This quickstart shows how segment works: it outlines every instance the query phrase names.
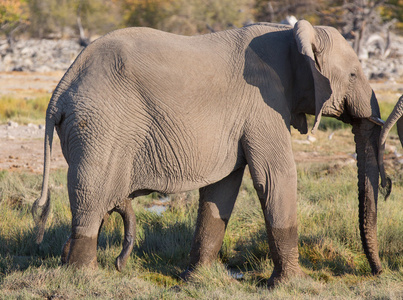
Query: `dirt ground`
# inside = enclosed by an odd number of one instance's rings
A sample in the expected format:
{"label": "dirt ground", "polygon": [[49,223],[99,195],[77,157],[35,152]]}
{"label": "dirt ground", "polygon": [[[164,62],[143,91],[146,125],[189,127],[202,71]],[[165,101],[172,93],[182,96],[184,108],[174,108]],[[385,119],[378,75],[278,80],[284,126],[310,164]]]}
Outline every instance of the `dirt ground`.
{"label": "dirt ground", "polygon": [[[8,124],[0,124],[0,170],[26,170],[37,173],[41,173],[43,169],[43,164],[44,156],[43,152],[44,144],[44,124],[38,125],[30,124],[26,125],[22,125],[12,122]],[[63,72],[41,73],[11,72],[0,73],[0,96],[8,95],[12,97],[23,98],[37,97],[38,95],[51,94],[59,81],[63,75]],[[51,163],[51,169],[67,168],[67,165],[62,154],[59,141],[56,133],[55,135],[53,151]]]}
{"label": "dirt ground", "polygon": [[[12,122],[6,124],[0,124],[0,170],[25,171],[30,171],[36,173],[41,173],[43,169],[43,150],[44,124],[38,125],[31,124],[25,125],[16,124]],[[329,162],[341,164],[345,164],[354,163],[354,148],[350,137],[334,136],[334,144],[324,148],[323,143],[316,143],[316,139],[329,139],[332,138],[324,135],[329,133],[320,133],[313,138],[297,134],[293,134],[293,142],[295,159],[297,163],[316,162]],[[38,95],[51,94],[59,81],[63,77],[63,72],[41,73],[13,72],[0,73],[0,96],[9,95],[13,97],[24,98],[36,97]],[[51,169],[67,168],[67,165],[62,154],[57,134],[55,134],[53,151],[51,163]],[[372,83],[374,90],[390,90],[396,94],[396,102],[398,92],[401,92],[399,86],[392,83]],[[346,142],[350,143],[350,147],[340,150],[335,145]],[[330,154],[328,149],[333,149]],[[391,84],[394,86],[387,86]]]}

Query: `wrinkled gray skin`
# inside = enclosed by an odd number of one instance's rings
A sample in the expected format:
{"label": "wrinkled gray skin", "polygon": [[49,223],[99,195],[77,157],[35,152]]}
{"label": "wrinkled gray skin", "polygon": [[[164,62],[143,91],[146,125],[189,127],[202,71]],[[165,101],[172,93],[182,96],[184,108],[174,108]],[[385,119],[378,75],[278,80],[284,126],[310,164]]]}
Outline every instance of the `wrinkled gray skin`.
{"label": "wrinkled gray skin", "polygon": [[386,121],[384,126],[382,129],[379,142],[379,164],[381,172],[381,183],[384,188],[388,183],[388,179],[385,174],[384,167],[384,159],[383,159],[385,148],[386,141],[388,134],[392,127],[396,124],[397,126],[397,130],[400,141],[403,147],[403,117],[402,119],[403,113],[403,94],[399,99],[395,106],[393,110]]}
{"label": "wrinkled gray skin", "polygon": [[[328,27],[313,27],[306,21],[299,21],[294,28],[269,24],[257,24],[237,29],[200,36],[186,37],[144,28],[132,28],[115,31],[95,41],[82,52],[57,86],[48,107],[46,121],[44,180],[42,194],[34,206],[34,216],[41,215],[40,209],[47,205],[50,154],[54,127],[60,137],[63,153],[68,163],[68,189],[72,215],[72,234],[64,248],[63,258],[65,262],[79,266],[96,265],[97,237],[104,215],[123,205],[126,234],[133,234],[135,221],[126,199],[153,192],[176,193],[200,188],[200,201],[196,229],[191,248],[189,269],[182,275],[185,279],[197,265],[211,262],[217,256],[241,184],[244,168],[248,165],[264,214],[274,270],[268,284],[272,285],[289,277],[303,274],[298,263],[297,232],[297,175],[291,146],[290,127],[294,126],[302,133],[307,133],[306,114],[315,114],[315,130],[322,115],[332,116],[352,124],[358,156],[359,218],[363,246],[374,275],[381,272],[376,233],[378,182],[378,143],[381,127],[368,120],[380,118],[377,100],[363,73],[358,59],[351,47],[335,29]],[[133,240],[129,237],[123,247],[121,269],[131,250]]]}

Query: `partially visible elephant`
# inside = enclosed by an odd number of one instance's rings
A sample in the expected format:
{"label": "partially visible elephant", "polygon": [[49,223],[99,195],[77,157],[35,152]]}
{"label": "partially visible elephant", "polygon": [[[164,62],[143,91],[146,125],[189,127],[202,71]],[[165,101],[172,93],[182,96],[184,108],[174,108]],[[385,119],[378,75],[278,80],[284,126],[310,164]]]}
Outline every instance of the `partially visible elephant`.
{"label": "partially visible elephant", "polygon": [[[185,279],[197,265],[208,263],[217,257],[247,164],[263,210],[274,269],[268,284],[272,285],[287,278],[303,274],[298,262],[297,205],[297,173],[292,151],[290,131],[292,126],[304,134],[308,131],[306,114],[315,115],[314,131],[318,126],[322,115],[334,117],[352,125],[358,158],[359,218],[363,246],[373,273],[378,274],[382,270],[378,252],[376,222],[379,172],[377,159],[381,119],[377,99],[364,75],[356,54],[335,28],[314,26],[302,19],[294,27],[262,23],[201,36],[186,37],[144,28],[130,28],[115,31],[93,42],[79,56],[60,81],[51,99],[46,114],[45,157],[42,194],[33,207],[33,215],[42,215],[38,232],[43,233],[46,214],[39,211],[49,203],[48,191],[49,169],[54,127],[59,135],[64,156],[68,164],[68,189],[72,215],[72,233],[63,255],[67,263],[82,266],[96,264],[97,239],[104,215],[121,205],[129,205],[125,200],[152,192],[171,193],[200,189],[200,201],[195,233],[191,247],[189,268],[184,274]],[[129,243],[123,245],[122,253],[130,253]]]}
{"label": "partially visible elephant", "polygon": [[386,141],[388,134],[392,127],[396,124],[397,126],[397,130],[400,141],[403,147],[403,117],[402,119],[403,113],[403,94],[399,99],[395,106],[393,110],[385,122],[384,126],[382,129],[379,142],[379,157],[378,159],[380,167],[381,183],[383,187],[387,186],[388,182],[384,169],[384,154]]}

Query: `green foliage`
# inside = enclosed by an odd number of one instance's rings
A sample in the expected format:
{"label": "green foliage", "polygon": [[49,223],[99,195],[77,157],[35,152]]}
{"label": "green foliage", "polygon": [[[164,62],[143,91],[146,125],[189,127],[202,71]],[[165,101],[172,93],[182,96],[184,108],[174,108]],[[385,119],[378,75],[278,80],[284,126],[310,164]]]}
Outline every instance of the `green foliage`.
{"label": "green foliage", "polygon": [[26,6],[26,1],[18,0],[2,0],[0,3],[0,30],[8,36],[16,29],[20,26],[27,23],[28,16]]}
{"label": "green foliage", "polygon": [[250,8],[253,3],[251,0],[225,0],[215,1],[211,0],[207,1],[201,0],[177,0],[157,1],[159,0],[150,1],[126,0],[124,8],[125,14],[125,24],[128,26],[142,26],[151,27],[175,33],[191,35],[194,34],[227,29],[234,26],[239,27],[252,18]]}
{"label": "green foliage", "polygon": [[[0,4],[0,24],[2,29],[6,34],[22,24],[29,24],[28,31],[32,37],[65,36],[78,35],[78,18],[79,18],[87,36],[104,34],[118,28],[132,26],[146,26],[180,34],[191,35],[237,27],[249,22],[279,22],[289,15],[295,15],[298,19],[303,18],[315,24],[339,26],[341,18],[346,9],[343,1],[336,1],[320,0],[315,2],[299,0],[275,1],[257,0],[134,0],[3,0]],[[386,22],[396,17],[400,22],[397,27],[401,27],[403,5],[401,0],[390,0],[380,7],[380,12]]]}
{"label": "green foliage", "polygon": [[397,21],[396,28],[401,32],[403,32],[403,1],[401,0],[387,0],[384,6],[381,7],[380,11],[382,16],[386,21],[394,19],[398,20]]}
{"label": "green foliage", "polygon": [[316,1],[294,0],[277,0],[273,1],[261,0],[255,0],[254,15],[255,19],[258,21],[275,22],[279,22],[283,20],[288,16],[292,15],[312,21],[313,16],[315,15],[315,11],[317,11],[325,1],[321,0]]}
{"label": "green foliage", "polygon": [[29,28],[31,36],[42,38],[42,37],[71,35],[71,29],[78,34],[78,16],[86,30],[88,35],[95,34],[104,34],[117,28],[121,25],[121,20],[119,16],[120,10],[115,1],[101,0],[76,0],[72,1],[68,0],[28,0],[30,26]]}

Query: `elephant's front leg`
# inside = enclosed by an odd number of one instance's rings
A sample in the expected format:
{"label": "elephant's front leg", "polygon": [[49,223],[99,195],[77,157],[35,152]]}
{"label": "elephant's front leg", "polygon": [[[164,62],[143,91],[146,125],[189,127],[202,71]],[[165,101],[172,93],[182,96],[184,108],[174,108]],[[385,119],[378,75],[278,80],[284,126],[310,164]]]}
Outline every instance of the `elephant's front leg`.
{"label": "elephant's front leg", "polygon": [[268,287],[273,286],[280,282],[292,277],[297,276],[304,275],[299,265],[297,222],[296,183],[296,176],[293,172],[287,176],[277,175],[275,184],[278,188],[271,189],[271,194],[267,197],[259,197],[264,214],[269,246],[274,266],[273,272],[268,282]]}
{"label": "elephant's front leg", "polygon": [[245,140],[243,144],[244,149],[254,185],[258,195],[264,215],[270,251],[274,266],[273,272],[268,282],[268,286],[272,286],[291,277],[303,275],[298,262],[297,205],[297,174],[289,134],[284,128],[283,135],[278,131],[273,135],[267,134],[271,132],[269,128],[265,131],[267,135],[252,136]]}
{"label": "elephant's front leg", "polygon": [[216,183],[200,189],[200,198],[198,214],[196,225],[196,230],[193,239],[190,254],[190,265],[188,269],[180,275],[185,281],[191,273],[197,266],[210,263],[216,258],[221,247],[225,232],[226,227],[233,209],[242,179],[244,168],[235,171],[225,178]]}
{"label": "elephant's front leg", "polygon": [[303,275],[298,262],[298,244],[297,221],[297,178],[295,166],[291,166],[282,170],[278,170],[268,167],[266,172],[258,173],[254,173],[253,177],[255,185],[264,214],[267,233],[270,251],[274,265],[274,270],[268,282],[268,286],[272,286],[291,277]]}

